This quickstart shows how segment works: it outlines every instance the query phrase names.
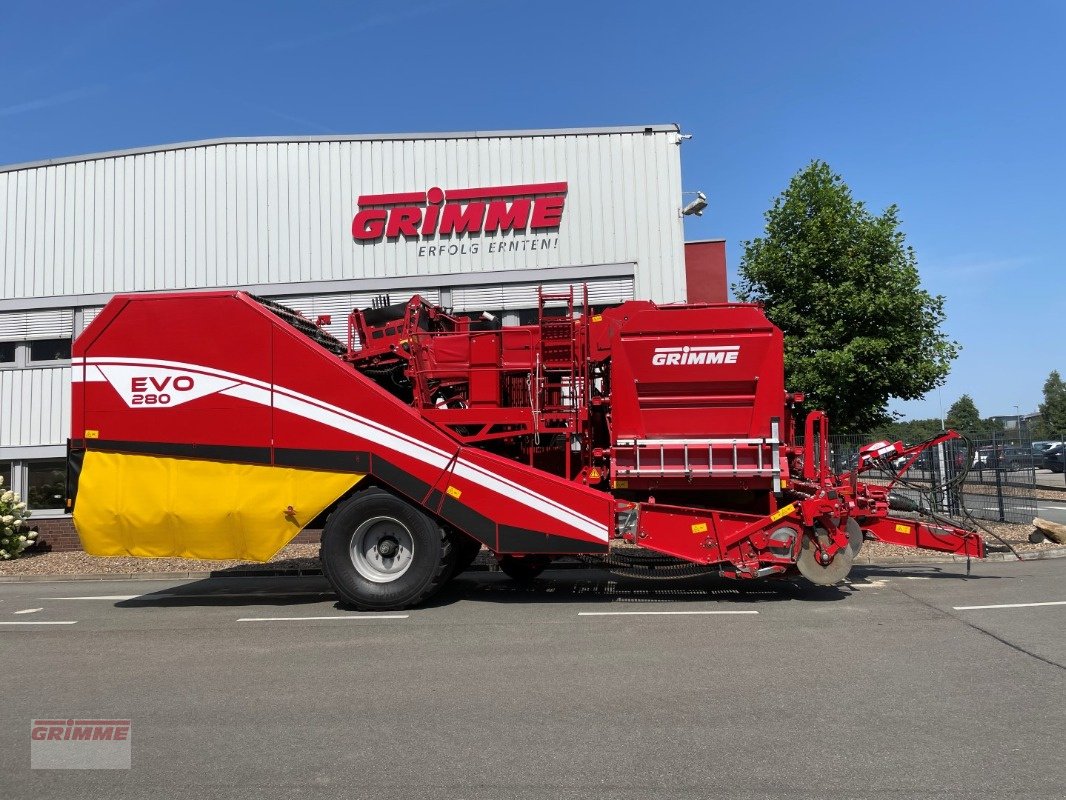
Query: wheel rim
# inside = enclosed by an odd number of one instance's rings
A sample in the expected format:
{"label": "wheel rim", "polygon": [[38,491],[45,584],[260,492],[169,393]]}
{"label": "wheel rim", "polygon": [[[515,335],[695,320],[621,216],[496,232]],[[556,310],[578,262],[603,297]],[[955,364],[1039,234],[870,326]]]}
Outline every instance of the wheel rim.
{"label": "wheel rim", "polygon": [[350,555],[352,563],[359,575],[373,583],[388,583],[396,580],[406,573],[412,563],[414,546],[413,537],[408,528],[401,522],[393,517],[377,516],[364,521],[353,532],[350,543]]}

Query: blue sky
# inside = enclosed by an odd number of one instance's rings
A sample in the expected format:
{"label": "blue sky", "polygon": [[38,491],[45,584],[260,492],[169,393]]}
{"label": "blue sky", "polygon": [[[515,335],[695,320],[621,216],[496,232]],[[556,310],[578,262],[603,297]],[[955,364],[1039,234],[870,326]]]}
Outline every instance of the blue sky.
{"label": "blue sky", "polygon": [[874,210],[896,202],[927,288],[948,297],[948,333],[964,347],[941,394],[892,406],[910,416],[936,416],[963,392],[971,393],[984,415],[1035,409],[1048,371],[1066,371],[1066,288],[1063,229],[1066,213],[1066,61],[1062,45],[1066,4],[1059,2],[755,2],[751,3],[505,2],[173,2],[148,0],[124,3],[5,2],[0,12],[0,164],[214,136],[529,128],[677,122],[694,137],[682,149],[685,188],[705,190],[712,203],[703,218],[688,221],[687,238],[727,237],[733,276],[743,240],[760,235],[764,210],[797,170],[814,157],[826,160]]}

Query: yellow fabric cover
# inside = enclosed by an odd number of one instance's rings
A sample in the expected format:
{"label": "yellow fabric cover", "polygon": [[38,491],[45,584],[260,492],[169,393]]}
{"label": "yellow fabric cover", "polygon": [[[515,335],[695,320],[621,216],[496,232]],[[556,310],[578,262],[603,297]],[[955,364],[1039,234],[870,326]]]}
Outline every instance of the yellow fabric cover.
{"label": "yellow fabric cover", "polygon": [[170,557],[268,561],[328,505],[366,476],[359,473],[344,473],[175,458],[90,451],[85,453],[73,518],[86,553],[101,556]]}

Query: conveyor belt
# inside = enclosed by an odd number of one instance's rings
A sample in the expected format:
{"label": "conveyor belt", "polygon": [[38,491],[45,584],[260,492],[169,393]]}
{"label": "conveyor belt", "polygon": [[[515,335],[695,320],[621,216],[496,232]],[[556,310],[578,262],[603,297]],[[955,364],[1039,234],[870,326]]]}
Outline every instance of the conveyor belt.
{"label": "conveyor belt", "polygon": [[277,316],[324,348],[338,355],[344,355],[348,352],[346,345],[327,332],[316,326],[313,321],[305,317],[299,312],[271,300],[248,293],[250,297],[268,309]]}

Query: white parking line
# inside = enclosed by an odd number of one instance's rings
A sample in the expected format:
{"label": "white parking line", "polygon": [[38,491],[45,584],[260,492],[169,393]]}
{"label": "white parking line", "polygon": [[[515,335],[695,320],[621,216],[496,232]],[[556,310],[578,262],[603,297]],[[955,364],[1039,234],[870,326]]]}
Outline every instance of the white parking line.
{"label": "white parking line", "polygon": [[685,611],[615,611],[593,612],[578,612],[578,616],[631,616],[654,615],[752,615],[760,613],[755,610],[687,610]]}
{"label": "white parking line", "polygon": [[25,609],[13,612],[12,613],[16,615],[19,615],[33,613],[43,610],[42,608],[28,608],[30,609]]}
{"label": "white parking line", "polygon": [[953,607],[954,610],[978,610],[1008,608],[1021,608],[1047,606],[1051,606],[1066,605],[1066,601],[1052,601],[1048,602],[1021,603],[1009,604],[985,605]]}
{"label": "white parking line", "polygon": [[94,600],[119,601],[135,599],[143,595],[107,595],[105,596],[83,596],[61,597],[44,597],[39,599],[56,601],[57,600]]}
{"label": "white parking line", "polygon": [[376,615],[360,614],[358,615],[340,616],[336,615],[330,616],[279,617],[262,617],[238,618],[238,622],[288,621],[307,621],[330,620],[382,620],[405,619],[409,618],[409,614],[402,614],[390,615],[382,614]]}
{"label": "white parking line", "polygon": [[220,592],[212,593],[148,593],[136,595],[67,596],[59,597],[44,597],[39,599],[47,600],[86,601],[98,600],[111,601],[125,601],[139,599],[189,599],[234,598],[249,599],[306,596],[330,596],[335,593],[322,591],[308,591],[304,592],[280,592],[262,593],[234,592],[224,593]]}
{"label": "white parking line", "polygon": [[14,626],[27,625],[71,625],[76,624],[77,621],[0,621],[0,625]]}

